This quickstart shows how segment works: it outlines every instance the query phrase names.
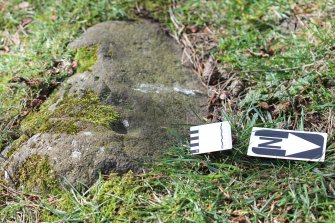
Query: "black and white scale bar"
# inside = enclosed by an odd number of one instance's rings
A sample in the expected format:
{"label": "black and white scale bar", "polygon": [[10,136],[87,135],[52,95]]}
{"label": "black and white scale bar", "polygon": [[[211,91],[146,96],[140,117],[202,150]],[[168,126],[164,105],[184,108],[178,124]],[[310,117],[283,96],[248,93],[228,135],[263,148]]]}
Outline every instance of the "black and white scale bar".
{"label": "black and white scale bar", "polygon": [[190,141],[191,153],[195,154],[199,153],[199,128],[194,127],[190,129]]}
{"label": "black and white scale bar", "polygon": [[232,149],[232,143],[231,130],[230,126],[228,122],[222,122],[218,123],[215,123],[197,126],[190,127],[190,147],[191,153],[196,154],[207,153],[217,151]]}
{"label": "black and white scale bar", "polygon": [[323,162],[325,158],[327,135],[326,133],[309,132],[299,131],[284,130],[263,128],[253,127],[252,132],[248,149],[248,155],[250,156],[263,157],[285,159],[310,161],[319,162]]}

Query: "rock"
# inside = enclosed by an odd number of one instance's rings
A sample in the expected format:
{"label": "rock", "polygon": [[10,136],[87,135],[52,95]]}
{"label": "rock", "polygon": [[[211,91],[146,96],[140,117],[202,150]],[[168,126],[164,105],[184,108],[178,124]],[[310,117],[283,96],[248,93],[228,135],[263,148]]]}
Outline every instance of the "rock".
{"label": "rock", "polygon": [[1,167],[1,163],[5,162],[6,160],[6,159],[1,153],[0,155],[0,165]]}
{"label": "rock", "polygon": [[14,180],[16,178],[15,174],[19,172],[20,164],[24,163],[32,154],[36,154],[48,157],[49,162],[56,172],[62,182],[73,184],[82,183],[90,186],[98,177],[100,173],[105,174],[109,174],[111,170],[120,173],[124,173],[129,170],[138,171],[140,166],[137,163],[130,160],[127,154],[122,151],[122,135],[118,134],[113,131],[101,128],[98,132],[96,128],[95,132],[84,131],[74,135],[64,134],[52,134],[46,133],[40,134],[36,134],[27,141],[14,156],[7,169]]}
{"label": "rock", "polygon": [[[22,144],[4,165],[4,169],[8,175],[13,176],[32,153],[48,157],[50,163],[61,178],[72,184],[83,183],[89,185],[96,180],[100,172],[107,174],[111,172],[125,173],[129,170],[140,171],[142,167],[138,163],[158,157],[168,149],[172,142],[167,133],[168,128],[176,128],[182,134],[186,134],[188,130],[187,124],[198,124],[202,122],[197,117],[206,115],[205,107],[207,99],[202,86],[188,65],[181,64],[182,49],[170,38],[161,31],[158,25],[144,20],[133,22],[107,22],[96,25],[88,30],[77,40],[70,44],[70,47],[79,49],[92,47],[96,50],[96,63],[91,67],[78,73],[68,79],[53,98],[46,102],[45,108],[35,114],[35,119],[42,116],[45,120],[40,121],[27,117],[28,124],[22,124],[22,130],[28,134],[33,134],[31,138]],[[101,105],[97,104],[104,111],[109,111],[107,106],[111,106],[121,116],[117,122],[100,123],[107,114],[101,113],[97,114],[100,121],[92,121],[95,115],[90,112],[85,113],[85,109],[94,109],[95,105],[90,107],[81,106],[66,107],[67,113],[60,117],[60,108],[64,107],[63,102],[67,97],[83,98],[87,92],[93,92],[99,96]],[[59,128],[59,123],[71,123],[71,131],[63,131],[64,128]],[[91,114],[89,118],[72,116],[87,114]],[[48,129],[39,127],[48,122]],[[79,67],[84,61],[78,61]],[[88,57],[84,59],[91,62]],[[83,52],[95,52],[92,50]]]}

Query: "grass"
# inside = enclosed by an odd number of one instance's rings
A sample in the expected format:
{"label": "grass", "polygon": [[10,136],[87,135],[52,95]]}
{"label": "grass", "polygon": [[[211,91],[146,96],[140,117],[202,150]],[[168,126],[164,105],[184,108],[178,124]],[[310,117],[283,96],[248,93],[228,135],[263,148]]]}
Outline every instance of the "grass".
{"label": "grass", "polygon": [[[334,37],[334,3],[330,1],[261,0],[257,1],[237,0],[207,1],[192,0],[157,3],[149,1],[139,1],[137,9],[144,7],[151,11],[151,15],[169,29],[172,35],[188,48],[196,70],[200,75],[204,64],[210,56],[217,60],[220,71],[220,79],[216,86],[216,101],[224,106],[217,108],[219,120],[228,119],[233,126],[234,150],[228,153],[199,156],[191,156],[188,151],[189,145],[183,139],[160,160],[148,166],[153,170],[144,174],[111,175],[106,178],[102,177],[92,188],[78,191],[74,188],[66,188],[46,194],[15,190],[4,185],[0,186],[0,216],[3,221],[25,221],[101,222],[105,221],[120,222],[335,222],[335,153],[335,119],[334,106],[335,96]],[[64,68],[58,73],[51,75],[60,60],[64,67],[73,62],[75,54],[65,46],[88,27],[101,21],[132,18],[135,1],[100,1],[96,3],[84,0],[31,2],[29,9],[18,9],[18,1],[0,2],[0,45],[10,46],[10,52],[0,52],[0,111],[1,143],[5,146],[19,135],[18,122],[30,101],[40,94],[41,88],[21,82],[12,84],[10,80],[16,76],[39,80],[41,86],[50,85],[53,80],[60,81],[70,75]],[[252,126],[328,132],[326,159],[325,163],[317,163],[251,158],[245,156]],[[232,79],[241,81],[245,84],[237,96],[233,94]],[[23,28],[19,25],[23,18],[33,18],[32,22]],[[225,99],[218,98],[222,92],[226,95]],[[208,29],[215,33],[208,35]]]}
{"label": "grass", "polygon": [[[221,158],[220,162],[207,160],[202,157],[190,156],[186,151],[187,146],[183,147],[173,148],[166,157],[156,164],[153,171],[138,175],[130,173],[121,177],[112,174],[107,180],[100,179],[95,185],[85,192],[80,192],[73,188],[53,194],[37,195],[31,194],[17,197],[3,212],[12,213],[22,212],[31,217],[30,221],[37,219],[48,221],[80,222],[89,220],[95,222],[105,221],[120,222],[220,222],[243,222],[248,221],[255,222],[274,221],[283,222],[309,222],[326,220],[331,223],[334,219],[333,212],[333,202],[328,192],[333,186],[333,181],[312,164],[304,164],[293,162],[273,162],[261,159],[250,168],[250,160],[246,160],[227,158]],[[20,221],[19,217],[11,220]],[[303,172],[305,177],[300,177]],[[38,213],[37,217],[32,215]]]}

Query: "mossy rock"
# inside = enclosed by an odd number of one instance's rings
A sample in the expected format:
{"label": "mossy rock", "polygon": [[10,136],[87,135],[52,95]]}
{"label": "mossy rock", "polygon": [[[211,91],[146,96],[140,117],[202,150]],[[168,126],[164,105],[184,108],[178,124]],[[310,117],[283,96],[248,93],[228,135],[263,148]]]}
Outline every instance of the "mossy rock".
{"label": "mossy rock", "polygon": [[[44,178],[44,174],[38,170],[39,173],[29,170],[35,166],[44,166],[47,172],[52,172],[56,177],[59,183],[64,184],[70,184],[74,186],[81,185],[91,185],[98,178],[100,173],[105,174],[112,172],[125,173],[130,170],[139,171],[141,166],[132,158],[122,151],[123,141],[123,136],[114,132],[104,127],[92,127],[91,131],[83,131],[76,134],[57,133],[49,134],[51,133],[36,134],[32,137],[24,144],[20,148],[8,161],[6,167],[7,174],[14,185],[19,185],[31,188],[32,182],[40,176],[42,177],[39,188],[45,189],[43,182],[48,182],[48,179]],[[38,159],[43,162],[36,164]],[[43,157],[37,159],[36,157]]]}
{"label": "mossy rock", "polygon": [[70,77],[64,84],[39,110],[32,113],[22,122],[21,131],[31,137],[19,146],[7,162],[5,168],[10,176],[14,176],[27,159],[33,154],[48,158],[50,166],[55,172],[59,181],[74,184],[82,183],[90,185],[98,178],[99,174],[124,173],[130,170],[137,172],[143,168],[143,163],[152,161],[168,150],[175,141],[167,132],[172,129],[179,134],[187,136],[190,125],[203,123],[198,117],[207,115],[206,105],[207,101],[206,92],[188,65],[181,63],[182,49],[160,29],[159,25],[143,20],[132,22],[107,22],[95,25],[69,46],[77,49],[77,60],[86,62],[80,72]]}

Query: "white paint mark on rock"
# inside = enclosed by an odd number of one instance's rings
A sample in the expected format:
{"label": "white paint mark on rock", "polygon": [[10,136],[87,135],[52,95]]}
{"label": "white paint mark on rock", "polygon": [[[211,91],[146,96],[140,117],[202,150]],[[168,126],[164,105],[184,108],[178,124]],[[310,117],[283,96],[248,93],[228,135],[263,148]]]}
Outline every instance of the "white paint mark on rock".
{"label": "white paint mark on rock", "polygon": [[92,136],[94,134],[91,132],[84,132],[82,133],[86,136]]}
{"label": "white paint mark on rock", "polygon": [[74,140],[71,142],[71,146],[76,147],[78,146],[78,142],[75,140]]}
{"label": "white paint mark on rock", "polygon": [[81,152],[79,151],[73,151],[71,155],[72,158],[75,159],[80,159],[81,155]]}
{"label": "white paint mark on rock", "polygon": [[199,92],[200,91],[191,90],[179,87],[175,87],[172,89],[176,92],[184,94],[190,96],[195,96],[197,92],[198,94]]}
{"label": "white paint mark on rock", "polygon": [[188,89],[178,86],[171,87],[167,87],[163,85],[145,84],[141,84],[136,88],[133,89],[144,93],[151,93],[149,92],[158,93],[168,93],[175,92],[190,96],[194,96],[197,94],[205,94],[201,92],[202,91]]}
{"label": "white paint mark on rock", "polygon": [[123,120],[122,123],[124,126],[124,127],[128,128],[130,126],[128,120]]}

